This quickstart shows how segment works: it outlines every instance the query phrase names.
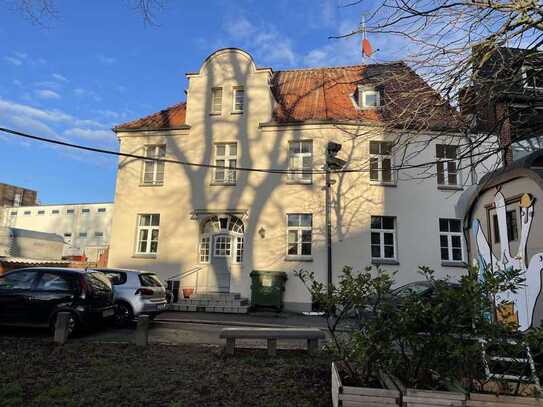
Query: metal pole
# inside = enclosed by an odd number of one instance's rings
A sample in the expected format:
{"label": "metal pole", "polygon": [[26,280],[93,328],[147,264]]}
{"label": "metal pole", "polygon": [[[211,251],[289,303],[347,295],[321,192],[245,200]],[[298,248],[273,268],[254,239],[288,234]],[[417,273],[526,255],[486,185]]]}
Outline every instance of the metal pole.
{"label": "metal pole", "polygon": [[326,233],[327,259],[327,271],[328,293],[330,296],[332,285],[332,260],[331,223],[331,183],[329,166],[326,163],[325,168],[325,211]]}

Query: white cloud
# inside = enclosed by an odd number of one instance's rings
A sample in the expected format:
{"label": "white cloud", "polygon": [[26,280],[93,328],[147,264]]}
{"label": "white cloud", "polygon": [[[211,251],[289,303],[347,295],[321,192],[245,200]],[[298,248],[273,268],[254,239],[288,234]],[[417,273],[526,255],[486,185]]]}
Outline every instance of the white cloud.
{"label": "white cloud", "polygon": [[64,82],[68,82],[68,79],[64,76],[58,73],[54,73],[53,72],[52,77],[59,81]]}
{"label": "white cloud", "polygon": [[16,86],[20,87],[22,86],[22,82],[16,79],[15,79],[11,82]]}
{"label": "white cloud", "polygon": [[97,55],[97,57],[100,62],[107,65],[113,64],[117,61],[116,58],[108,56],[101,54]]}
{"label": "white cloud", "polygon": [[13,65],[18,66],[22,65],[23,62],[21,60],[14,57],[9,56],[5,56],[4,59],[6,61],[12,64]]}
{"label": "white cloud", "polygon": [[223,26],[225,33],[234,41],[240,43],[244,48],[248,48],[250,52],[254,54],[257,59],[267,64],[280,64],[291,66],[295,64],[297,60],[296,54],[293,50],[292,41],[281,33],[275,26],[268,24],[263,24],[256,26],[243,16],[236,16],[226,20]]}
{"label": "white cloud", "polygon": [[61,97],[58,93],[52,90],[48,89],[40,89],[42,90],[37,90],[36,89],[35,94],[38,98],[47,99],[60,99]]}
{"label": "white cloud", "polygon": [[95,140],[99,139],[100,140],[113,140],[113,132],[109,130],[101,130],[78,128],[71,128],[66,130],[62,133],[66,136],[69,136],[82,138]]}
{"label": "white cloud", "polygon": [[73,91],[76,96],[83,97],[91,98],[95,101],[98,102],[102,101],[102,98],[95,92],[94,91],[81,88],[75,88]]}
{"label": "white cloud", "polygon": [[20,59],[26,59],[28,56],[28,54],[21,52],[14,52],[14,55]]}

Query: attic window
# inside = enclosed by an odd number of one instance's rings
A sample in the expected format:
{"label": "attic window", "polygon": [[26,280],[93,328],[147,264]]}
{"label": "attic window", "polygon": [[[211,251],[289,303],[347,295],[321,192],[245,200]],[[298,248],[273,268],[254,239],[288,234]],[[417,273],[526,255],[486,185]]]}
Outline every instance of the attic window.
{"label": "attic window", "polygon": [[372,108],[376,108],[381,106],[381,99],[379,90],[362,86],[359,86],[356,91],[354,96],[358,105],[361,109]]}

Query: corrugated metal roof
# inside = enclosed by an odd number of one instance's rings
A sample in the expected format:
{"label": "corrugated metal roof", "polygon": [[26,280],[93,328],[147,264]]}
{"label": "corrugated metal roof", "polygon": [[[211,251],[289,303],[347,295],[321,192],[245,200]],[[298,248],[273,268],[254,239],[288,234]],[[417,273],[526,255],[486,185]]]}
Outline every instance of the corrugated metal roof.
{"label": "corrugated metal roof", "polygon": [[34,259],[18,257],[0,257],[0,263],[8,263],[12,264],[15,263],[19,264],[38,265],[50,265],[54,264],[59,266],[60,264],[65,265],[70,263],[70,261],[61,260],[41,259]]}
{"label": "corrugated metal roof", "polygon": [[24,229],[15,228],[9,227],[12,233],[15,238],[23,237],[34,238],[45,240],[64,242],[64,240],[62,236],[52,233],[43,232]]}

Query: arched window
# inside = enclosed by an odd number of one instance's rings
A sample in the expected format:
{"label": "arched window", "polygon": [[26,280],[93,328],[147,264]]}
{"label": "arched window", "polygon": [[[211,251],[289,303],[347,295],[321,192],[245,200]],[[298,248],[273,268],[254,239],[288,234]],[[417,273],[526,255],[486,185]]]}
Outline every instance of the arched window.
{"label": "arched window", "polygon": [[232,258],[232,262],[238,264],[242,262],[243,256],[244,240],[243,242],[244,225],[241,219],[232,215],[214,215],[205,220],[202,226],[199,249],[199,259],[201,263],[210,263],[210,256]]}

